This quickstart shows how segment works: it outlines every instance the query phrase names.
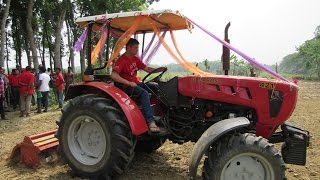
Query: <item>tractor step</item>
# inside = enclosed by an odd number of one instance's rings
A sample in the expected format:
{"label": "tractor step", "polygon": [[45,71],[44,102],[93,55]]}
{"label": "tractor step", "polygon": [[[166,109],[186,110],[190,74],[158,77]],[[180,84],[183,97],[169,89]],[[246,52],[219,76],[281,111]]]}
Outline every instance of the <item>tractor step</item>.
{"label": "tractor step", "polygon": [[20,161],[26,165],[27,166],[33,168],[37,168],[40,164],[40,153],[45,151],[50,150],[57,148],[59,144],[58,140],[55,136],[56,131],[58,130],[54,130],[46,132],[29,136],[25,136],[23,142],[18,144],[14,147],[10,156],[8,159],[12,159],[17,155],[18,155],[20,149]]}

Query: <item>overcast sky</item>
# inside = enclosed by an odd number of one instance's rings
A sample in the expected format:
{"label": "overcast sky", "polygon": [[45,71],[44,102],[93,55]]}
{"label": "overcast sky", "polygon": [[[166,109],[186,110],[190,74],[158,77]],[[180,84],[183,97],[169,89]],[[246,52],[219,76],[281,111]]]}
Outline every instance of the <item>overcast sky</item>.
{"label": "overcast sky", "polygon": [[[251,57],[264,64],[274,64],[281,61],[283,57],[296,51],[296,47],[300,46],[305,41],[314,37],[314,32],[317,26],[320,25],[320,0],[225,0],[221,1],[207,0],[160,0],[160,2],[152,4],[150,8],[158,10],[163,9],[168,9],[177,10],[182,14],[188,17],[222,39],[224,36],[224,28],[227,23],[231,21],[231,26],[229,29],[229,37],[231,40],[231,44]],[[180,49],[186,58],[192,61],[203,61],[204,59],[215,60],[219,60],[222,52],[220,44],[209,36],[205,34],[196,27],[191,35],[186,32],[176,32],[175,34]],[[151,63],[154,64],[166,64],[174,62],[163,48]],[[169,34],[166,41],[170,42]]]}

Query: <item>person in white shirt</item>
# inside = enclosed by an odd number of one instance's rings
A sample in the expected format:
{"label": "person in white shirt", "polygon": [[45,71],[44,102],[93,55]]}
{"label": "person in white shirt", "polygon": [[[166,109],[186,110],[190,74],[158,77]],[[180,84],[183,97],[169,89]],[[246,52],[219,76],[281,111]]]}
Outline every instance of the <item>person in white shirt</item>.
{"label": "person in white shirt", "polygon": [[47,73],[46,75],[46,69],[43,67],[39,67],[40,75],[39,74],[38,91],[41,93],[42,97],[41,102],[43,103],[38,103],[38,113],[42,112],[41,111],[41,108],[42,104],[44,105],[45,109],[43,112],[47,112],[48,111],[49,97],[49,92],[50,88],[49,87],[50,77]]}

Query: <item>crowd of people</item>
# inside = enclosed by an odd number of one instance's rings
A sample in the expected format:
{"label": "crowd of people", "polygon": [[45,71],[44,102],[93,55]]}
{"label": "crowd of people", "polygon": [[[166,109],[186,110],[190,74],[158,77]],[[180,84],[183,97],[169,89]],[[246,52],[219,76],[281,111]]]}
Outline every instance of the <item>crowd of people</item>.
{"label": "crowd of people", "polygon": [[74,81],[74,74],[71,67],[68,67],[68,71],[63,75],[60,68],[55,68],[53,72],[50,68],[46,69],[43,65],[39,65],[38,70],[34,69],[29,66],[22,68],[17,67],[16,69],[12,69],[11,73],[7,75],[2,67],[0,67],[0,112],[2,120],[8,120],[4,113],[7,111],[20,111],[20,117],[29,117],[31,114],[31,110],[33,104],[37,106],[35,113],[39,113],[48,112],[50,91],[54,92],[55,99],[58,105],[58,109],[62,109],[64,102],[64,94],[67,89]]}

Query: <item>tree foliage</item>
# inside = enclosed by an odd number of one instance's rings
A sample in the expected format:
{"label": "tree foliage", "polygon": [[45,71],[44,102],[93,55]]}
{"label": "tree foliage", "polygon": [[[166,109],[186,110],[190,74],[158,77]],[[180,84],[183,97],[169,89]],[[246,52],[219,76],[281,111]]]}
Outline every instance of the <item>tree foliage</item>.
{"label": "tree foliage", "polygon": [[306,68],[310,70],[314,73],[320,78],[320,27],[319,25],[315,31],[315,37],[312,39],[308,40],[298,48],[299,54],[300,55],[305,59],[305,64]]}
{"label": "tree foliage", "polygon": [[316,77],[320,78],[320,29],[320,25],[315,29],[314,34],[314,38],[307,40],[301,45],[297,48],[297,52],[288,55],[283,58],[279,66],[279,72],[284,73],[299,75],[305,76]]}
{"label": "tree foliage", "polygon": [[280,64],[279,65],[279,72],[291,74],[308,74],[309,72],[305,65],[305,57],[300,54],[296,52],[297,53],[290,54],[284,57]]}

